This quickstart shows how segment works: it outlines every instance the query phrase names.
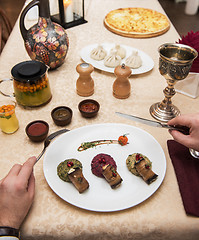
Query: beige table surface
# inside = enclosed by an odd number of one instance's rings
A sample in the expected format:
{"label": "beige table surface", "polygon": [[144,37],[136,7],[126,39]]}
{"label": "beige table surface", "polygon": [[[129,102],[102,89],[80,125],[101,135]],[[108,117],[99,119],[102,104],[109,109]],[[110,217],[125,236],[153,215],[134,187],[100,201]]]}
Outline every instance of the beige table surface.
{"label": "beige table surface", "polygon": [[[50,127],[50,133],[60,129],[53,122],[50,115],[51,110],[58,105],[66,105],[72,108],[74,115],[71,123],[67,128],[72,129],[92,124],[105,123],[124,123],[138,127],[150,133],[161,145],[165,153],[167,164],[166,176],[160,188],[148,199],[139,205],[123,211],[108,213],[101,213],[84,210],[73,206],[59,198],[49,187],[44,177],[43,170],[43,157],[34,169],[36,180],[36,193],[32,208],[22,227],[22,239],[72,239],[79,240],[87,239],[98,240],[113,239],[117,240],[132,239],[164,239],[199,240],[199,219],[185,214],[174,171],[168,152],[166,141],[171,138],[167,130],[147,126],[118,117],[114,114],[116,110],[151,119],[149,109],[152,104],[163,99],[163,89],[167,85],[164,79],[158,72],[158,54],[157,50],[160,45],[167,42],[174,42],[178,40],[179,36],[172,24],[169,31],[161,36],[147,39],[136,39],[124,37],[114,34],[106,29],[103,24],[103,18],[109,11],[121,7],[147,7],[165,13],[157,0],[89,0],[85,0],[85,17],[88,23],[67,30],[70,46],[65,63],[57,70],[49,72],[50,83],[53,97],[50,103],[41,108],[26,110],[19,106],[17,108],[17,114],[20,124],[20,128],[15,134],[7,135],[0,132],[1,146],[0,179],[6,174],[13,164],[22,163],[30,156],[39,154],[43,147],[43,143],[36,144],[29,141],[24,130],[28,123],[36,119],[42,119],[48,122]],[[99,43],[107,42],[123,44],[137,48],[150,55],[155,64],[153,70],[147,73],[130,77],[131,87],[131,96],[125,100],[120,100],[113,97],[112,92],[112,85],[115,79],[113,74],[95,70],[92,75],[95,83],[95,94],[91,97],[100,102],[101,108],[97,118],[88,120],[81,117],[77,107],[79,102],[85,98],[76,94],[75,86],[78,75],[75,68],[77,64],[81,63],[80,50],[88,44]],[[9,78],[11,68],[16,64],[29,58],[24,47],[17,23],[0,57],[0,79]],[[182,114],[198,112],[199,99],[193,99],[177,93],[172,102],[178,106]]]}

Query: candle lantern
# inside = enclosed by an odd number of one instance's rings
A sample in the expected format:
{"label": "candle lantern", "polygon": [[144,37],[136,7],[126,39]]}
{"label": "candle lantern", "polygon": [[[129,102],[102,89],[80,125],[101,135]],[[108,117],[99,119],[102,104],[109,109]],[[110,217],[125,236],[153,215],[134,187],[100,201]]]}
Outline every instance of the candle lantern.
{"label": "candle lantern", "polygon": [[[55,10],[52,6],[51,13],[51,20],[59,24],[66,29],[69,28],[82,24],[87,22],[84,18],[84,0],[58,0],[58,1],[57,8],[57,13],[54,13]],[[50,0],[52,4],[52,1],[57,1],[57,0]]]}

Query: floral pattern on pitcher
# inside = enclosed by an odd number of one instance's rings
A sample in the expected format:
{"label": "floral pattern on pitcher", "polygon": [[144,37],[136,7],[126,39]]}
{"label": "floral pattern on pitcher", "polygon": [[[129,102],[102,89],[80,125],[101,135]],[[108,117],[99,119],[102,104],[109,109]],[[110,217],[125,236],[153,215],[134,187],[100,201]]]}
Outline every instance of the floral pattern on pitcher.
{"label": "floral pattern on pitcher", "polygon": [[69,41],[66,33],[63,28],[59,25],[55,23],[51,22],[51,20],[47,18],[40,17],[38,22],[39,23],[35,25],[30,29],[29,30],[27,34],[27,39],[25,42],[25,47],[27,51],[28,54],[32,60],[37,60],[42,62],[49,66],[52,70],[58,67],[63,64],[64,61],[68,50],[69,45]]}

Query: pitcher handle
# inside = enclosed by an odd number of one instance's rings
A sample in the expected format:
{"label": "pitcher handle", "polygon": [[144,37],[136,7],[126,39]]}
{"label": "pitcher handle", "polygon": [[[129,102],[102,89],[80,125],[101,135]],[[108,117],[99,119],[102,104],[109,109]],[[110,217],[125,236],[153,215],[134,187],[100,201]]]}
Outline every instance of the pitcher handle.
{"label": "pitcher handle", "polygon": [[[14,94],[14,93],[11,95],[3,93],[0,89],[0,93],[5,96],[7,97],[11,97],[11,98],[15,97]],[[9,81],[13,81],[13,79],[2,79],[4,80],[0,80],[0,85],[2,82]]]}
{"label": "pitcher handle", "polygon": [[24,19],[25,21],[25,16],[29,10],[33,7],[37,5],[39,5],[40,1],[38,0],[34,0],[30,2],[24,9],[21,14],[20,21],[20,29],[22,36],[24,40],[24,42],[27,38],[27,33],[28,31],[25,26]]}

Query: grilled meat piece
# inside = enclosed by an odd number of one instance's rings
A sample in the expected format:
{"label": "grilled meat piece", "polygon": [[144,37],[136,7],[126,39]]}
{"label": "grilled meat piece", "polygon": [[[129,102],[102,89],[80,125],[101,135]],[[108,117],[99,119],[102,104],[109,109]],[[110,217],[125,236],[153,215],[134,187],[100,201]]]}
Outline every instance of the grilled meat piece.
{"label": "grilled meat piece", "polygon": [[68,177],[73,184],[79,192],[79,193],[83,193],[85,190],[89,188],[89,184],[87,180],[85,179],[83,175],[82,170],[81,168],[72,168],[68,173]]}
{"label": "grilled meat piece", "polygon": [[149,184],[156,180],[158,176],[158,175],[154,173],[148,165],[145,159],[143,158],[142,158],[137,162],[135,163],[135,167],[140,176],[142,177],[145,182]]}
{"label": "grilled meat piece", "polygon": [[120,186],[121,182],[123,181],[122,179],[116,170],[112,165],[108,164],[104,166],[103,166],[102,170],[103,169],[102,173],[106,180],[108,182],[112,189],[113,189]]}

